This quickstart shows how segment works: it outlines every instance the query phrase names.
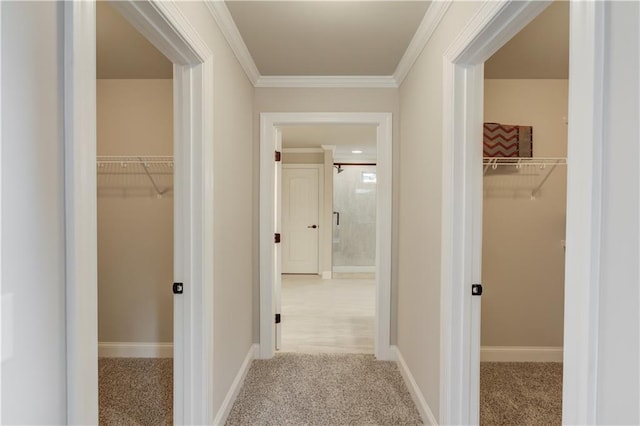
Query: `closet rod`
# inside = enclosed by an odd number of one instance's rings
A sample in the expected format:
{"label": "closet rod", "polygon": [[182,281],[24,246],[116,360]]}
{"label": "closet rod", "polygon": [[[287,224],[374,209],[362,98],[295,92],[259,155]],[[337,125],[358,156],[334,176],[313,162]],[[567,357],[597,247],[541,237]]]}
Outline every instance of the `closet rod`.
{"label": "closet rod", "polygon": [[143,163],[154,164],[163,164],[173,166],[174,160],[173,156],[97,156],[96,159],[98,164],[139,164]]}
{"label": "closet rod", "polygon": [[484,171],[485,175],[489,168],[490,167],[495,170],[499,166],[514,166],[519,169],[523,166],[538,166],[542,169],[546,168],[547,165],[566,165],[566,158],[562,157],[483,157]]}

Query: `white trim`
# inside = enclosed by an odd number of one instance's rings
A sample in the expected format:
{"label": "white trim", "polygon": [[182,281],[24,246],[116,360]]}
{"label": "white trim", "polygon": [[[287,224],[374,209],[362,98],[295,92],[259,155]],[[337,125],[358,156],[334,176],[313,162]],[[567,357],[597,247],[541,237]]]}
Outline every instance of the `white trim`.
{"label": "white trim", "polygon": [[98,418],[97,327],[97,217],[96,138],[96,95],[95,4],[91,2],[64,2],[64,93],[65,173],[66,300],[67,368],[67,424],[97,424]]}
{"label": "white trim", "polygon": [[481,126],[483,114],[483,63],[494,53],[551,3],[547,2],[526,1],[520,2],[500,2],[486,1],[459,34],[443,55],[443,111],[441,275],[440,344],[440,424],[479,424],[480,303],[480,298],[471,296],[470,285],[481,280],[482,205],[482,153],[481,134],[476,131]]}
{"label": "white trim", "polygon": [[480,361],[485,362],[563,362],[563,347],[536,347],[514,346],[505,347],[501,346],[483,346],[481,349]]}
{"label": "white trim", "polygon": [[224,1],[205,0],[205,4],[230,46],[236,57],[251,83],[256,86],[261,77],[256,65],[231,15]]}
{"label": "white trim", "polygon": [[138,342],[98,342],[98,356],[101,357],[126,358],[173,358],[173,343],[160,343]]}
{"label": "white trim", "polygon": [[396,88],[399,86],[393,76],[260,76],[255,86],[261,88]]}
{"label": "white trim", "polygon": [[566,253],[565,266],[564,347],[565,359],[563,373],[563,424],[596,424],[598,363],[599,329],[600,245],[602,213],[601,206],[603,155],[603,97],[605,89],[604,78],[605,2],[571,2],[570,17],[569,119],[568,140]]}
{"label": "white trim", "polygon": [[259,352],[259,344],[253,344],[250,348],[230,388],[225,397],[212,424],[216,426],[225,424],[234,403],[244,383],[246,377],[250,369],[252,362],[256,357]]}
{"label": "white trim", "polygon": [[332,279],[333,275],[332,271],[322,271],[322,275],[321,273],[322,279]]}
{"label": "white trim", "polygon": [[274,313],[274,245],[273,241],[274,229],[274,198],[273,194],[275,182],[273,159],[275,129],[279,126],[291,124],[369,124],[378,126],[378,164],[377,168],[378,180],[376,249],[377,280],[376,303],[375,356],[380,360],[390,359],[391,295],[391,233],[392,159],[392,117],[390,113],[260,113],[260,300],[260,358],[272,358],[275,352],[275,336],[273,324]]}
{"label": "white trim", "polygon": [[321,148],[283,148],[282,151],[284,153],[290,153],[294,154],[301,153],[324,153],[324,150]]}
{"label": "white trim", "polygon": [[[157,48],[174,63],[175,200],[174,207],[174,273],[176,280],[185,283],[185,294],[174,299],[174,337],[174,424],[207,424],[212,422],[213,362],[213,274],[211,263],[213,256],[213,159],[212,150],[213,130],[211,122],[213,103],[213,60],[210,50],[173,2],[129,1],[113,2],[114,7]],[[67,294],[67,312],[82,308],[81,315],[67,318],[68,340],[78,339],[78,329],[90,336],[83,344],[68,345],[68,376],[80,379],[68,381],[68,419],[70,423],[97,424],[97,379],[93,381],[94,368],[89,369],[73,359],[97,359],[97,327],[91,327],[97,317],[96,297],[90,297],[86,293],[96,292],[95,273],[82,281],[82,298]],[[95,117],[95,50],[77,48],[76,43],[95,43],[94,8],[85,16],[71,14],[71,9],[94,4],[90,2],[65,2],[68,11],[65,24],[65,50],[71,54],[65,61],[65,73],[76,67],[92,66],[94,71],[76,72],[73,79],[68,79],[65,89],[66,111],[73,111],[64,118],[75,126],[90,127]],[[91,175],[83,179],[76,175],[67,175],[66,194],[73,201],[95,206],[96,195],[83,192],[95,187],[95,169]],[[95,131],[79,139],[67,129],[65,144],[76,143],[85,147],[81,154],[67,160],[67,167],[95,164]],[[83,228],[83,233],[88,240],[68,255],[68,272],[84,264],[83,259],[88,256],[95,263],[96,237],[95,228]],[[67,227],[67,240],[74,238],[73,227]],[[95,221],[95,209],[83,214]],[[67,223],[77,224],[79,217],[67,218]]]}
{"label": "white trim", "polygon": [[397,86],[401,85],[412,67],[435,31],[453,2],[453,0],[444,0],[440,1],[433,1],[426,12],[424,17],[414,35],[403,56],[398,64],[393,76]]}
{"label": "white trim", "polygon": [[401,353],[399,348],[396,346],[392,346],[392,351],[400,372],[415,404],[419,411],[423,422],[427,425],[437,425],[438,423],[433,413],[412,374]]}
{"label": "white trim", "polygon": [[376,266],[374,265],[372,266],[333,266],[333,272],[336,273],[376,273]]}

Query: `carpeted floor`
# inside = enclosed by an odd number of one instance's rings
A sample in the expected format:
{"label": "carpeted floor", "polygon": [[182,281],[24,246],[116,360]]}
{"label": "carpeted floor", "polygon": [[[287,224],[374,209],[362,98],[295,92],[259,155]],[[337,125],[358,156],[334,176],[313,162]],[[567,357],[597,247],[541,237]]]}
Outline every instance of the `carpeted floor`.
{"label": "carpeted floor", "polygon": [[525,362],[509,363],[481,362],[480,388],[480,424],[484,426],[505,425],[560,425],[562,412],[562,363],[535,363]]}
{"label": "carpeted floor", "polygon": [[98,362],[99,370],[99,419],[100,425],[156,426],[172,424],[173,418],[173,363],[171,358],[99,358]]}
{"label": "carpeted floor", "polygon": [[[228,418],[227,426],[308,425],[415,425],[422,423],[395,363],[375,361],[373,355],[359,354],[306,354],[282,353],[270,360],[258,360],[254,362]],[[480,418],[482,426],[513,425],[560,425],[562,406],[562,363],[492,363],[482,362],[481,370]],[[172,425],[172,359],[150,358],[99,358],[99,419],[101,425]]]}
{"label": "carpeted floor", "polygon": [[227,420],[227,426],[308,425],[416,425],[423,424],[395,363],[376,361],[373,355],[359,354],[304,354],[282,353],[269,360],[255,360]]}

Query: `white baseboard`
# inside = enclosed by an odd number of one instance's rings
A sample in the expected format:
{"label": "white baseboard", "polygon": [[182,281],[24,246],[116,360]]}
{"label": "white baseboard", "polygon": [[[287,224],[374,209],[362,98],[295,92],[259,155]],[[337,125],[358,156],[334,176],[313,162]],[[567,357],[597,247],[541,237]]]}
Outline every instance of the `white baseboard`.
{"label": "white baseboard", "polygon": [[563,347],[535,347],[513,346],[506,347],[502,346],[483,346],[481,349],[481,361],[490,362],[563,362]]}
{"label": "white baseboard", "polygon": [[142,358],[173,358],[173,343],[158,343],[136,342],[98,342],[98,357],[119,357]]}
{"label": "white baseboard", "polygon": [[335,273],[376,273],[376,265],[373,266],[335,266],[332,268]]}
{"label": "white baseboard", "polygon": [[332,279],[332,271],[323,271],[321,275],[322,275],[322,279]]}
{"label": "white baseboard", "polygon": [[425,425],[437,425],[438,423],[434,415],[424,397],[406,363],[398,347],[396,346],[391,346],[391,350],[394,354],[398,367],[406,385],[419,412]]}
{"label": "white baseboard", "polygon": [[237,374],[218,411],[213,423],[215,425],[224,425],[236,399],[238,394],[241,389],[252,362],[257,356],[259,352],[259,344],[253,344],[250,348]]}

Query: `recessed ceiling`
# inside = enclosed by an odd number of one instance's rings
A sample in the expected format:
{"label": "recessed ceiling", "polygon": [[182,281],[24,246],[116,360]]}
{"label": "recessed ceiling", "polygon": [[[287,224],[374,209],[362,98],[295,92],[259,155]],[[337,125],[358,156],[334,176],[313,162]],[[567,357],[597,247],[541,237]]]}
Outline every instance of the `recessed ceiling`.
{"label": "recessed ceiling", "polygon": [[[335,145],[334,160],[348,162],[372,162],[377,158],[377,127],[372,125],[294,125],[282,127],[283,148],[319,148],[323,145]],[[353,154],[352,150],[362,150],[362,154]]]}
{"label": "recessed ceiling", "polygon": [[485,64],[485,78],[494,79],[567,79],[569,67],[569,1],[555,1],[519,33],[488,60]]}
{"label": "recessed ceiling", "polygon": [[266,76],[298,75],[303,76],[342,76],[363,75],[386,76],[393,74],[431,3],[427,1],[326,1],[227,1],[226,4],[241,35],[261,75]]}
{"label": "recessed ceiling", "polygon": [[173,64],[131,25],[107,2],[98,1],[96,11],[96,44],[97,78],[102,79],[171,79],[173,75]]}

